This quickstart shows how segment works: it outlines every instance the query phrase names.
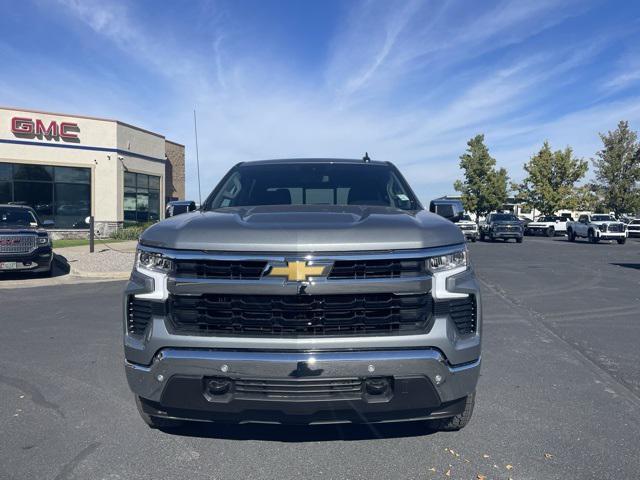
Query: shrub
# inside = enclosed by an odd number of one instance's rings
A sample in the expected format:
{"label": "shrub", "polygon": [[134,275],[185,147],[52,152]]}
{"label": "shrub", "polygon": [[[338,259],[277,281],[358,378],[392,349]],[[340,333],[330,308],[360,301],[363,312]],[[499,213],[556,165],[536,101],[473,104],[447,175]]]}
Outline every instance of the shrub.
{"label": "shrub", "polygon": [[122,228],[113,234],[111,238],[118,240],[138,240],[143,231],[144,231],[155,222],[149,222],[149,223],[133,225]]}

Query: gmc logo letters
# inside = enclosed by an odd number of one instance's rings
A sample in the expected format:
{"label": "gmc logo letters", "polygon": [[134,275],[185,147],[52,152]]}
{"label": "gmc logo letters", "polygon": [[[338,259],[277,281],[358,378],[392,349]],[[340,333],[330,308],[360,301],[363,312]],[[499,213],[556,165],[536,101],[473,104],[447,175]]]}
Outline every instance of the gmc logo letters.
{"label": "gmc logo letters", "polygon": [[13,117],[11,120],[11,130],[14,135],[25,138],[42,138],[67,141],[68,142],[79,142],[78,134],[79,130],[78,124],[69,122],[61,122],[51,121],[48,125],[40,119],[35,119],[24,117]]}

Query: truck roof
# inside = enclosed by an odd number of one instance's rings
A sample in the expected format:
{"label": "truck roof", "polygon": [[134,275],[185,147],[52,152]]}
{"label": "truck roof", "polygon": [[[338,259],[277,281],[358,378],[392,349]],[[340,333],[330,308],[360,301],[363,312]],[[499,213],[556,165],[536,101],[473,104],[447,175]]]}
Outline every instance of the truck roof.
{"label": "truck roof", "polygon": [[243,166],[250,165],[288,164],[310,163],[325,164],[339,163],[342,164],[358,164],[381,165],[389,165],[391,162],[381,161],[373,161],[375,160],[365,161],[361,159],[325,158],[291,158],[289,159],[271,159],[242,162],[238,164]]}

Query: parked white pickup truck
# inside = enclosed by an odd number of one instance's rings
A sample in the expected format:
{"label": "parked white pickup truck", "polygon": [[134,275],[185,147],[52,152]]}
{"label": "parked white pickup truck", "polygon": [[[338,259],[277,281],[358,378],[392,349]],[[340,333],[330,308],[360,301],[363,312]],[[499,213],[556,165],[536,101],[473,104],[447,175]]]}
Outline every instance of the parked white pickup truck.
{"label": "parked white pickup truck", "polygon": [[615,240],[620,244],[624,244],[628,235],[626,227],[623,223],[616,220],[612,215],[604,214],[593,214],[591,215],[585,214],[580,216],[577,222],[567,222],[567,232],[568,240],[572,242],[578,237],[587,238],[590,243],[596,243],[603,239]]}
{"label": "parked white pickup truck", "polygon": [[567,219],[559,216],[548,215],[539,217],[534,221],[528,223],[525,228],[525,234],[535,235],[536,234],[542,234],[551,237],[555,236],[557,234],[565,234],[567,230]]}

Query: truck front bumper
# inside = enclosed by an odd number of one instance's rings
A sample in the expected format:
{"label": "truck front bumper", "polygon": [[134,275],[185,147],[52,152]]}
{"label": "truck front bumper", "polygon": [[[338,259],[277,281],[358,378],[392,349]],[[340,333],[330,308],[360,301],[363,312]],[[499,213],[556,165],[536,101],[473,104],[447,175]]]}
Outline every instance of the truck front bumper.
{"label": "truck front bumper", "polygon": [[524,235],[522,231],[495,231],[489,234],[489,236],[491,236],[496,239],[503,238],[507,239],[512,238],[520,238]]}
{"label": "truck front bumper", "polygon": [[442,418],[462,412],[465,397],[475,390],[479,375],[480,359],[453,367],[437,349],[420,349],[318,352],[269,352],[166,348],[158,352],[149,366],[125,362],[128,383],[135,394],[141,397],[143,408],[148,414],[162,417],[206,421],[305,423],[379,422]]}
{"label": "truck front bumper", "polygon": [[0,273],[33,272],[35,273],[48,272],[51,268],[53,256],[52,248],[49,246],[44,246],[36,249],[32,252],[27,254],[0,254],[0,263],[10,262],[11,263],[15,263],[15,268],[7,269],[0,269]]}
{"label": "truck front bumper", "polygon": [[601,240],[616,240],[621,239],[629,237],[628,236],[627,232],[603,232],[601,230],[598,236]]}

